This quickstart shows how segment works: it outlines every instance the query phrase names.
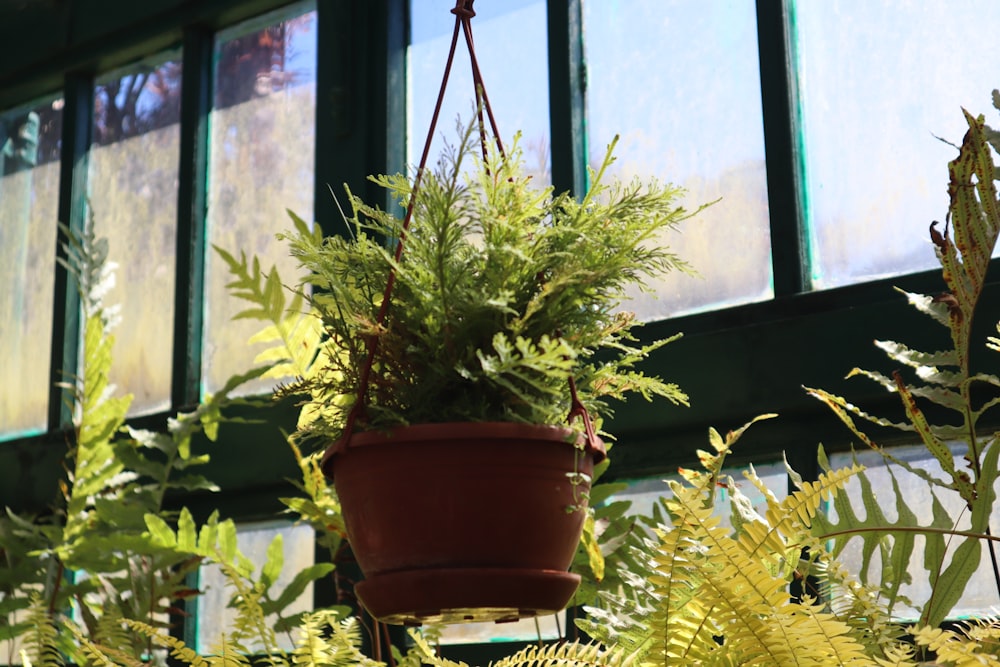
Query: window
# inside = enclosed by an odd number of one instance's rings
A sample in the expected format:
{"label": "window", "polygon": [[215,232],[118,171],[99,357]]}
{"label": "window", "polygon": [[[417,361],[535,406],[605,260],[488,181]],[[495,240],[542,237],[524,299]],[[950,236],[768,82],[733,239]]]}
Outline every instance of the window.
{"label": "window", "polygon": [[[930,488],[929,484],[914,474],[894,466],[891,472],[880,454],[870,450],[851,453],[837,453],[830,457],[830,465],[836,469],[849,466],[855,459],[866,467],[866,476],[870,480],[878,508],[890,522],[898,521],[897,500],[894,490],[894,484],[898,486],[900,496],[908,509],[915,514],[922,525],[933,525],[932,505],[929,501],[931,491],[936,494],[948,516],[954,519],[954,530],[969,530],[969,518],[967,508],[956,494]],[[953,613],[957,617],[977,614],[996,607],[997,590],[987,543],[983,543],[978,569],[966,588]],[[916,544],[906,570],[913,575],[901,585],[901,592],[918,607],[926,604],[931,590],[923,554],[924,535],[916,537]],[[923,445],[893,447],[892,453],[894,457],[938,479],[946,478],[939,464]],[[840,558],[849,571],[860,572],[865,561],[860,540],[849,542]],[[914,607],[905,606],[901,603],[894,611],[894,615],[909,621],[915,620],[918,614]],[[874,553],[869,563],[868,574],[877,580],[882,554]],[[860,498],[861,486],[859,479],[852,479],[847,490],[854,498]],[[961,535],[946,539],[948,559],[961,541]],[[956,446],[952,448],[957,460],[961,460],[965,448]],[[944,560],[945,567],[951,560]]]}
{"label": "window", "polygon": [[[824,442],[836,462],[852,441],[842,424],[802,390],[802,384],[827,388],[867,406],[893,401],[880,388],[841,383],[844,372],[873,358],[872,337],[907,340],[909,307],[891,286],[932,294],[941,288],[925,229],[946,214],[946,161],[963,132],[961,107],[988,114],[995,74],[989,57],[1000,14],[995,2],[950,3],[714,0],[698,3],[657,0],[516,0],[478,3],[473,25],[482,72],[504,141],[521,129],[521,147],[538,180],[582,193],[586,172],[618,133],[616,176],[657,177],[687,188],[686,207],[720,200],[663,241],[693,265],[702,278],[673,275],[627,304],[640,312],[652,337],[681,330],[684,339],[652,354],[646,366],[689,392],[691,408],[652,408],[640,400],[621,405],[605,428],[617,435],[611,475],[627,480],[660,480],[681,465],[694,465],[708,427],[736,428],[761,412],[778,412],[779,418],[753,426],[737,447],[740,460],[776,461],[782,451],[804,477],[816,476],[816,444]],[[89,21],[58,45],[30,20],[0,23],[0,33],[23,45],[0,64],[0,262],[6,282],[0,298],[0,505],[43,513],[56,494],[69,411],[53,382],[73,373],[79,336],[72,290],[56,259],[57,224],[80,224],[90,211],[118,266],[118,284],[107,298],[122,308],[112,380],[135,396],[131,418],[157,424],[219,387],[256,355],[244,342],[257,325],[231,319],[243,307],[225,296],[229,274],[211,244],[266,257],[290,283],[297,270],[274,235],[290,227],[285,208],[332,231],[339,219],[330,189],[340,198],[344,182],[367,201],[376,201],[365,175],[416,166],[428,127],[454,22],[448,3],[429,0],[346,3],[223,0],[202,4],[166,0]],[[225,504],[240,521],[256,521],[273,509],[295,467],[278,433],[295,424],[290,408],[268,424],[225,429],[211,453],[224,490],[217,496],[191,495],[191,503]],[[473,109],[471,77],[462,36],[430,158]],[[981,322],[1000,321],[1000,279],[989,278]],[[785,472],[777,465],[766,473],[779,488]]]}
{"label": "window", "polygon": [[[294,573],[314,563],[314,533],[310,527],[275,521],[241,524],[237,529],[237,543],[240,552],[250,559],[258,572],[267,560],[269,549],[275,539],[281,538],[284,567],[281,576],[274,583],[270,592],[273,600],[289,584]],[[196,615],[198,627],[197,636],[199,652],[206,654],[212,651],[213,647],[231,627],[237,612],[228,605],[235,591],[218,565],[201,567],[198,586],[203,593],[197,599]],[[311,583],[299,599],[286,609],[283,617],[288,618],[297,613],[313,611]],[[285,650],[293,647],[292,638],[286,633],[279,633],[279,640]]]}
{"label": "window", "polygon": [[769,220],[760,93],[755,4],[750,0],[701,4],[678,1],[630,0],[623,2],[584,2],[583,31],[587,81],[587,120],[590,166],[599,166],[611,141],[618,134],[614,174],[623,179],[654,177],[687,189],[683,203],[689,211],[711,202],[718,202],[693,219],[683,222],[680,231],[660,240],[692,265],[701,277],[694,279],[678,272],[667,276],[648,293],[635,294],[629,306],[647,320],[771,297]]}
{"label": "window", "polygon": [[117,327],[112,382],[134,394],[130,414],[146,414],[164,410],[170,407],[174,317],[173,298],[176,283],[177,209],[181,72],[180,53],[172,53],[99,77],[94,92],[93,146],[89,154],[89,200],[96,233],[109,239],[109,261],[116,265],[116,284],[106,297],[107,303],[118,305],[124,326]]}
{"label": "window", "polygon": [[43,431],[46,427],[50,376],[47,360],[50,354],[54,287],[54,255],[57,231],[50,221],[55,220],[59,177],[60,140],[62,125],[62,100],[50,99],[0,115],[0,262],[7,280],[7,288],[0,291],[0,361],[7,390],[0,393],[0,437]]}
{"label": "window", "polygon": [[903,0],[869,3],[840,0],[831,2],[793,2],[792,26],[803,150],[804,187],[813,285],[824,288],[937,266],[926,232],[930,220],[942,220],[948,206],[946,162],[955,156],[955,149],[937,138],[958,144],[966,129],[960,106],[975,114],[988,111],[989,93],[998,83],[995,70],[984,59],[954,56],[954,46],[960,42],[965,53],[987,52],[993,44],[985,30],[969,30],[969,26],[1000,24],[1000,5],[984,0],[956,5],[943,3],[917,4]]}
{"label": "window", "polygon": [[[226,285],[232,280],[227,267],[211,246],[215,244],[230,252],[255,253],[277,263],[278,272],[287,282],[297,279],[297,267],[275,235],[293,227],[286,208],[310,223],[313,219],[316,74],[316,12],[298,5],[293,12],[284,11],[232,27],[217,35],[214,57],[214,101],[211,118],[206,264],[205,337],[203,352],[203,390],[209,394],[221,388],[231,375],[249,368],[256,353],[246,342],[261,326],[255,320],[232,320],[244,305],[229,297]],[[270,387],[264,381],[248,384],[246,391],[264,391]]]}

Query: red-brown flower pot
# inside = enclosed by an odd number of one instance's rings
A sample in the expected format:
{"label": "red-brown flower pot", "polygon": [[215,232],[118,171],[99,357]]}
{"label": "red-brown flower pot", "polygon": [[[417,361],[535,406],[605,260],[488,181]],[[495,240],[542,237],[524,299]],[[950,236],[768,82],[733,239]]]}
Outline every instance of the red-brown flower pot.
{"label": "red-brown flower pot", "polygon": [[412,425],[387,432],[361,432],[331,446],[324,455],[323,470],[332,481],[341,503],[349,541],[365,578],[355,589],[366,610],[384,622],[412,624],[434,621],[511,620],[563,610],[579,584],[580,577],[567,571],[579,543],[594,464],[605,456],[601,442],[594,450],[575,432],[566,428],[509,423],[448,423]]}

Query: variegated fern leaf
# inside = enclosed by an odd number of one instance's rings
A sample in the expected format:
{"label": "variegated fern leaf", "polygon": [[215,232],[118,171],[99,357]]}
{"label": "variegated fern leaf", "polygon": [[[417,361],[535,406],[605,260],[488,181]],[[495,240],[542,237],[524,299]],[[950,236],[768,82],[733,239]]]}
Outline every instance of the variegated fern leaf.
{"label": "variegated fern leaf", "polygon": [[[769,509],[761,516],[744,511],[734,533],[721,525],[713,506],[716,485],[727,483],[722,474],[725,457],[748,425],[723,437],[713,430],[709,436],[714,452],[699,452],[705,471],[684,473],[685,483],[671,482],[672,497],[662,501],[669,523],[657,530],[657,541],[651,545],[646,579],[653,590],[643,595],[618,595],[615,614],[604,613],[581,627],[617,650],[626,659],[649,664],[679,665],[872,664],[858,630],[812,599],[794,600],[788,586],[797,574],[802,547],[812,546],[814,560],[825,557],[820,545],[812,540],[810,530],[823,502],[859,471],[857,467],[825,474],[813,483],[800,483],[800,489],[781,502],[766,490],[751,469],[747,477],[766,492]],[[619,621],[612,629],[601,628],[609,615]]]}
{"label": "variegated fern leaf", "polygon": [[958,630],[948,630],[936,627],[925,626],[911,628],[915,645],[930,652],[935,656],[935,665],[953,665],[957,667],[971,667],[975,666],[1000,667],[1000,623],[995,619],[988,621],[974,622],[962,625]]}
{"label": "variegated fern leaf", "polygon": [[[511,655],[491,663],[490,667],[630,667],[634,664],[639,664],[620,651],[593,643],[561,643],[544,646],[529,646]],[[454,663],[450,665],[438,665],[435,667],[454,667]]]}
{"label": "variegated fern leaf", "polygon": [[[876,551],[885,551],[882,566],[889,611],[894,607],[902,584],[910,575],[907,570],[914,543],[914,532],[926,531],[925,565],[934,593],[921,610],[921,622],[934,627],[947,617],[978,567],[983,541],[974,535],[988,535],[997,479],[998,445],[996,437],[983,437],[977,427],[981,416],[999,402],[1000,378],[970,369],[972,322],[985,282],[986,273],[1000,230],[1000,209],[995,182],[996,170],[989,142],[996,134],[985,126],[984,119],[964,112],[968,127],[957,157],[949,163],[949,210],[944,227],[932,223],[930,233],[947,291],[934,297],[904,292],[910,304],[949,331],[952,348],[926,353],[894,341],[876,342],[889,358],[912,375],[908,381],[901,370],[888,374],[855,368],[849,375],[871,379],[899,396],[905,421],[897,422],[871,414],[841,397],[817,388],[806,390],[831,408],[861,442],[886,456],[887,462],[920,477],[932,486],[933,525],[920,527],[893,477],[892,490],[899,518],[890,522],[876,505],[868,478],[861,476],[862,497],[866,499],[866,519],[859,520],[846,496],[836,500],[837,524],[822,524],[818,532],[835,536],[834,551],[840,551],[848,540],[859,539],[866,568]],[[940,465],[941,477],[895,458],[875,441],[855,420],[912,433]],[[957,495],[968,510],[968,533],[956,547],[946,551],[944,533],[959,526],[943,509],[934,489]],[[953,415],[953,420],[930,420],[928,407]],[[986,387],[991,398],[975,400],[973,394],[976,387]],[[960,442],[965,461],[958,460],[951,447]]]}
{"label": "variegated fern leaf", "polygon": [[[721,642],[702,646],[709,654],[716,653],[736,659],[737,664],[803,664],[866,664],[868,659],[863,646],[852,635],[852,628],[810,600],[794,601],[789,592],[790,572],[784,568],[774,571],[775,560],[764,555],[766,530],[750,536],[745,530],[735,539],[719,525],[720,521],[692,490],[674,484],[674,498],[667,504],[678,523],[683,522],[694,527],[694,536],[688,543],[681,543],[685,564],[699,580],[695,596],[700,606],[709,611],[703,618],[693,618],[701,626],[711,622],[715,636],[723,638]],[[812,492],[785,500],[783,522],[814,513]],[[692,607],[688,605],[674,612],[686,615]],[[831,489],[842,483],[844,478],[829,482]],[[789,545],[785,544],[781,552],[788,553]],[[825,641],[816,641],[817,636],[823,636]]]}

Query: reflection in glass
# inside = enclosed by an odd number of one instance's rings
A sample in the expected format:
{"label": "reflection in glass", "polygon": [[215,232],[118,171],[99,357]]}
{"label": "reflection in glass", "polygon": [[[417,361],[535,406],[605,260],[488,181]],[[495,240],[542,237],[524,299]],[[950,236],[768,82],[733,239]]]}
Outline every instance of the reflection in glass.
{"label": "reflection in glass", "polygon": [[804,187],[814,286],[825,288],[937,266],[927,229],[933,220],[943,221],[947,211],[947,162],[957,156],[957,150],[937,138],[959,144],[966,130],[962,107],[975,114],[991,112],[990,92],[1000,84],[993,59],[973,56],[994,51],[996,27],[1000,27],[1000,4],[992,0],[973,0],[957,3],[913,3],[908,0],[795,2],[792,24],[805,179]]}
{"label": "reflection in glass", "polygon": [[[275,600],[289,584],[297,573],[315,563],[315,534],[309,525],[273,521],[238,525],[237,530],[237,544],[239,551],[255,565],[255,572],[258,576],[267,558],[268,549],[275,538],[280,535],[282,542],[284,567],[268,593]],[[229,602],[236,591],[227,581],[219,565],[211,564],[201,568],[199,575],[199,589],[204,593],[197,598],[198,650],[204,656],[216,648],[224,633],[231,634],[238,610],[229,607]],[[313,585],[309,584],[298,599],[282,612],[285,618],[313,609],[312,599]],[[293,648],[292,639],[288,633],[278,633],[280,647],[287,650]],[[263,649],[262,645],[247,644],[249,649]],[[268,618],[269,623],[273,623],[277,618]]]}
{"label": "reflection in glass", "polygon": [[689,210],[721,198],[719,202],[681,225],[680,231],[660,240],[692,265],[700,279],[676,272],[654,286],[655,294],[638,294],[628,307],[647,320],[724,305],[765,299],[771,297],[770,242],[755,7],[752,0],[715,0],[699,3],[671,0],[623,0],[615,2],[584,2],[584,42],[587,71],[588,138],[591,166],[598,166],[615,134],[620,134],[614,173],[624,179],[654,177],[686,188],[684,204]]}
{"label": "reflection in glass", "polygon": [[[520,133],[525,168],[535,183],[546,185],[551,182],[546,4],[543,0],[507,0],[475,6],[476,15],[472,22],[477,60],[504,145],[508,147],[516,131]],[[440,0],[411,0],[411,43],[408,53],[408,164],[416,168],[423,150],[442,79],[456,18]],[[469,125],[475,110],[474,88],[465,38],[460,34],[445,97],[428,158],[428,167],[434,165],[444,146],[443,138],[453,146],[456,142],[456,121],[460,119],[463,127]]]}
{"label": "reflection in glass", "polygon": [[[933,525],[932,505],[929,494],[934,492],[949,516],[955,518],[955,530],[969,530],[969,515],[964,501],[955,493],[931,488],[926,481],[893,465],[891,476],[882,456],[877,451],[863,450],[853,455],[862,464],[875,492],[875,502],[889,521],[897,521],[898,515],[891,481],[894,475],[909,510],[914,514],[919,525],[928,526]],[[951,615],[957,618],[994,612],[997,602],[997,591],[989,555],[984,546],[978,569],[966,587]],[[900,592],[920,608],[929,598],[931,588],[924,562],[924,536],[918,534],[910,562],[905,570],[912,575],[912,581],[903,584]],[[949,479],[938,462],[923,445],[892,447],[890,453],[896,458],[941,480]],[[860,572],[863,559],[860,539],[849,542],[839,558],[850,572]],[[861,487],[857,479],[852,479],[846,487],[854,508],[862,507]],[[840,453],[829,456],[832,469],[844,468],[852,464],[852,453]],[[919,614],[916,608],[898,604],[893,616],[908,620],[915,620]],[[867,572],[877,582],[880,575],[879,549],[876,549]],[[966,450],[965,445],[953,445],[950,449],[960,465]],[[991,518],[991,533],[996,536],[1000,530],[1000,516]],[[955,538],[947,551],[949,558],[961,540]]]}
{"label": "reflection in glass", "polygon": [[[214,105],[211,120],[207,240],[239,257],[240,252],[259,257],[265,270],[275,263],[286,285],[297,280],[297,267],[284,245],[274,236],[293,227],[286,208],[309,222],[313,219],[316,50],[316,13],[299,6],[293,14],[286,11],[234,27],[216,36]],[[206,257],[206,282],[203,359],[203,391],[211,393],[220,388],[232,374],[248,370],[261,346],[248,347],[247,339],[263,328],[263,322],[231,319],[248,305],[230,297],[225,286],[232,279],[225,264],[209,244]],[[269,390],[273,382],[260,380],[244,387],[244,393]]]}
{"label": "reflection in glass", "polygon": [[117,265],[115,286],[105,298],[108,305],[120,305],[122,322],[114,331],[116,341],[110,381],[134,395],[130,414],[144,414],[166,409],[170,403],[174,309],[181,69],[179,53],[173,52],[154,60],[107,74],[99,79],[95,90],[93,140],[89,168],[90,203],[97,235],[109,238],[109,260]]}
{"label": "reflection in glass", "polygon": [[0,293],[0,361],[6,390],[0,393],[0,438],[45,430],[50,376],[49,365],[51,346],[59,174],[60,141],[62,125],[62,100],[50,101],[0,115],[0,262],[5,284]]}

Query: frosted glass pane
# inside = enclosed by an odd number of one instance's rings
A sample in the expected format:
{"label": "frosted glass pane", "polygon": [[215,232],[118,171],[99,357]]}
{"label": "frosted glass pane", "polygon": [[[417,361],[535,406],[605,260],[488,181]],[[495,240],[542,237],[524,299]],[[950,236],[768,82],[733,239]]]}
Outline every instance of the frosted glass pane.
{"label": "frosted glass pane", "polygon": [[99,79],[95,91],[94,143],[89,158],[89,197],[97,235],[109,239],[109,261],[117,263],[116,284],[106,297],[107,305],[121,305],[121,323],[114,331],[116,340],[110,378],[122,391],[134,394],[130,415],[158,412],[170,406],[174,309],[181,65],[176,51],[157,60],[111,73]]}
{"label": "frosted glass pane", "polygon": [[947,162],[957,155],[956,149],[938,140],[937,136],[959,145],[967,127],[960,107],[994,120],[990,94],[1000,83],[993,53],[1000,22],[1000,3],[990,0],[912,2],[908,0],[826,0],[822,2],[795,2],[792,22],[804,159],[805,195],[814,287],[824,288],[938,266],[927,231],[932,220],[943,221],[947,211]]}
{"label": "frosted glass pane", "polygon": [[[314,564],[315,532],[307,525],[274,521],[239,525],[237,529],[237,542],[239,550],[254,563],[258,575],[267,558],[267,550],[277,534],[282,536],[284,566],[280,575],[270,589],[270,599],[276,599],[299,571]],[[198,651],[204,655],[211,651],[224,634],[232,631],[236,610],[227,607],[235,591],[228,583],[219,566],[213,564],[201,567],[199,574],[199,589],[203,594],[197,598]],[[299,598],[286,609],[284,616],[288,617],[298,613],[313,610],[312,595],[314,586],[310,583]],[[287,633],[279,633],[278,638],[281,649],[291,649],[293,644]],[[249,645],[251,650],[264,648],[259,645]],[[277,618],[268,618],[272,624]]]}
{"label": "frosted glass pane", "polygon": [[[998,605],[997,585],[994,581],[988,550],[983,546],[979,569],[966,587],[951,615],[956,618],[975,614],[994,613]],[[889,521],[895,521],[898,516],[891,478],[882,457],[874,452],[867,450],[856,453],[858,461],[867,468],[866,474],[872,483],[878,505]],[[928,483],[912,474],[894,466],[893,471],[908,507],[916,516],[920,525],[930,526],[933,520]],[[912,577],[912,583],[902,585],[901,592],[919,606],[928,600],[930,591],[927,572],[923,566],[924,537],[919,535],[915,539],[915,546],[907,571]],[[940,480],[946,477],[936,459],[922,445],[891,448],[893,456],[929,473]],[[965,504],[956,493],[943,493],[936,488],[935,492],[949,516],[954,517],[957,530],[969,530],[969,518]],[[851,572],[860,572],[861,562],[861,540],[852,540],[839,558]],[[852,479],[847,488],[859,517],[864,518],[865,512],[861,504],[860,483]],[[830,455],[831,466],[835,469],[849,466],[852,462],[851,453]],[[915,609],[899,605],[893,614],[911,621],[918,616]],[[868,574],[877,582],[880,570],[879,556],[876,552]],[[957,457],[956,465],[964,467],[965,446],[953,446],[952,451]],[[990,523],[992,535],[1000,534],[1000,518],[995,513]],[[960,542],[960,537],[951,540],[949,555]]]}
{"label": "frosted glass pane", "polygon": [[[502,140],[507,146],[519,130],[525,167],[535,183],[544,185],[551,182],[546,5],[542,0],[505,0],[505,2],[478,3],[472,25],[477,59]],[[408,54],[409,95],[408,162],[413,167],[419,164],[440,87],[454,28],[455,16],[449,12],[454,5],[436,0],[411,0],[411,44]],[[466,126],[472,118],[475,107],[471,68],[464,38],[461,33],[427,165],[433,167],[443,147],[442,137],[456,144],[456,118]]]}
{"label": "frosted glass pane", "polygon": [[6,283],[0,293],[0,367],[5,387],[0,393],[0,439],[45,429],[50,381],[50,365],[59,173],[59,144],[62,120],[61,101],[50,102],[0,115],[0,266]]}
{"label": "frosted glass pane", "polygon": [[[297,280],[297,268],[285,245],[274,236],[293,227],[285,209],[289,209],[308,222],[313,218],[315,116],[316,12],[307,12],[300,6],[294,14],[287,11],[235,27],[217,36],[214,105],[210,120],[211,129],[208,204],[208,240],[238,257],[243,250],[251,257],[257,255],[266,269],[275,263],[286,285]],[[202,364],[204,392],[215,392],[232,374],[248,370],[262,346],[248,346],[248,339],[265,325],[255,320],[231,320],[249,304],[230,297],[225,286],[231,279],[226,265],[209,245],[206,257],[205,329]],[[269,391],[274,382],[261,380],[243,388],[244,393]]]}
{"label": "frosted glass pane", "polygon": [[587,69],[588,140],[591,165],[598,164],[615,134],[620,135],[613,173],[625,179],[654,177],[686,188],[685,206],[690,209],[722,197],[718,203],[660,240],[699,271],[700,280],[677,272],[655,286],[655,296],[639,295],[627,306],[648,320],[730,304],[761,300],[772,297],[768,207],[760,89],[755,4],[752,0],[713,0],[702,2],[675,0],[622,0],[614,2],[584,1],[584,40]]}

